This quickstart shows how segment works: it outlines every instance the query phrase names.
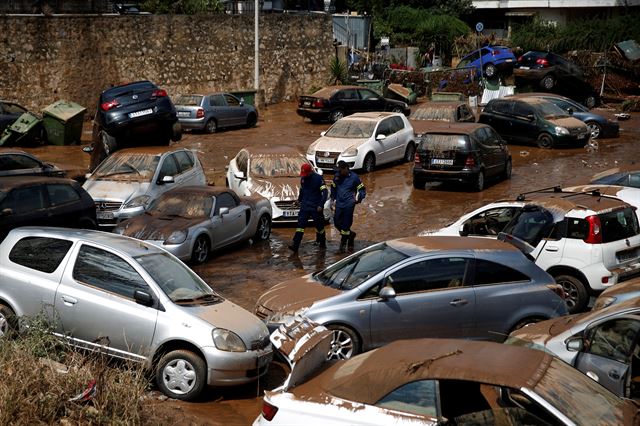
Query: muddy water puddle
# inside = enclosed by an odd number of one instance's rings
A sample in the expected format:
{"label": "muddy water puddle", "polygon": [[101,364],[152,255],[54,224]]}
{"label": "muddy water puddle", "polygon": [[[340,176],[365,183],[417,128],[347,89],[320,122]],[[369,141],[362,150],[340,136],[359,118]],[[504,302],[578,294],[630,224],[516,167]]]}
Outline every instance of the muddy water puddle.
{"label": "muddy water puddle", "polygon": [[[365,201],[356,207],[353,230],[357,231],[356,250],[387,239],[416,235],[422,231],[441,227],[456,219],[464,213],[498,199],[545,187],[586,183],[591,176],[603,170],[638,159],[638,139],[640,135],[640,119],[634,116],[630,120],[621,122],[621,138],[599,140],[595,148],[543,150],[533,146],[510,146],[513,163],[513,175],[510,181],[490,182],[482,193],[474,193],[455,186],[430,185],[424,190],[417,190],[412,187],[411,164],[398,164],[381,168],[373,173],[360,176],[368,191]],[[327,228],[328,248],[320,251],[313,243],[314,229],[309,227],[298,257],[291,257],[287,247],[295,230],[288,227],[275,227],[270,241],[254,244],[244,243],[217,253],[205,264],[193,269],[223,295],[250,311],[260,294],[276,283],[321,269],[344,256],[338,252],[339,235],[333,227]],[[180,144],[198,151],[210,183],[225,185],[225,167],[242,147],[263,144],[280,144],[298,147],[302,153],[329,124],[312,124],[296,116],[294,103],[271,106],[263,112],[256,128],[228,130],[209,135],[194,133],[185,134]],[[284,375],[282,368],[273,368],[264,379],[260,389],[253,387],[223,390],[210,390],[200,402],[190,404],[171,402],[172,406],[184,412],[193,424],[248,424],[260,411],[260,390],[277,386]],[[53,146],[25,149],[48,161],[87,166],[89,156],[78,146],[60,147]],[[90,136],[86,125],[83,137],[88,144]],[[613,111],[600,110],[603,115],[613,117]]]}

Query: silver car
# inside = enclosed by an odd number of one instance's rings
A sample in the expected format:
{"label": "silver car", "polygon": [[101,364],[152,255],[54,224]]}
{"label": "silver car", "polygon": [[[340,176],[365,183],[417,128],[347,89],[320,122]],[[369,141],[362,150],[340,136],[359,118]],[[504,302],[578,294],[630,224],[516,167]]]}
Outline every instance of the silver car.
{"label": "silver car", "polygon": [[322,271],[278,284],[261,296],[257,302],[255,312],[272,331],[292,316],[302,315],[333,330],[334,334],[330,358],[344,358],[381,346],[393,340],[423,337],[471,338],[503,341],[509,332],[529,323],[566,314],[567,310],[562,291],[552,278],[511,245],[496,240],[462,237],[414,237],[388,241],[373,245],[338,262]]}
{"label": "silver car", "polygon": [[632,299],[640,299],[640,277],[637,277],[625,282],[613,286],[600,293],[593,305],[593,310],[597,310]]}
{"label": "silver car", "polygon": [[150,206],[146,215],[139,216],[120,223],[113,232],[146,241],[163,248],[182,260],[199,264],[206,261],[211,251],[252,238],[256,241],[266,240],[270,237],[272,215],[269,201],[262,197],[239,197],[232,191],[226,188],[202,186],[178,188],[165,193]]}
{"label": "silver car", "polygon": [[640,398],[640,299],[637,298],[598,310],[533,324],[512,333],[505,343],[520,346],[524,346],[549,352],[571,365],[619,396],[635,399]]}
{"label": "silver car", "polygon": [[253,382],[265,373],[272,358],[272,349],[267,328],[252,314],[220,296],[183,263],[167,252],[151,244],[110,233],[72,229],[23,227],[14,229],[0,245],[0,328],[3,334],[25,322],[16,319],[43,314],[49,319],[57,335],[77,347],[100,351],[115,357],[142,362],[154,372],[155,380],[161,391],[172,398],[188,400],[197,396],[206,385],[225,386]]}
{"label": "silver car", "polygon": [[155,199],[168,190],[179,187],[199,185],[206,186],[206,176],[195,152],[182,148],[170,147],[145,147],[120,150],[105,159],[89,177],[83,186],[95,201],[98,225],[104,228],[112,228],[121,221],[142,214]]}
{"label": "silver car", "polygon": [[181,124],[183,129],[190,130],[201,130],[207,133],[214,133],[220,128],[236,126],[254,127],[257,123],[258,117],[258,112],[254,106],[245,104],[244,99],[240,98],[228,93],[214,93],[207,95],[190,94],[177,97],[175,101],[175,107],[177,112],[178,120]]}

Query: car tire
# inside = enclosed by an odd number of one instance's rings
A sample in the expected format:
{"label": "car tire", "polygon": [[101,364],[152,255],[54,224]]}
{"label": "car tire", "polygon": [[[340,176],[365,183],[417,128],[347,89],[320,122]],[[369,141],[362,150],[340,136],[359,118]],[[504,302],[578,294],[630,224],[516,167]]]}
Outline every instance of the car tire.
{"label": "car tire", "polygon": [[404,113],[404,108],[403,108],[399,106],[396,106],[391,109],[391,112],[396,113]]}
{"label": "car tire", "polygon": [[212,118],[207,121],[204,128],[205,133],[210,134],[215,133],[217,130],[217,125],[216,120]]}
{"label": "car tire", "polygon": [[413,185],[415,189],[419,189],[423,190],[425,189],[426,181],[425,179],[413,177]]}
{"label": "car tire", "polygon": [[414,161],[415,157],[415,152],[416,150],[415,145],[413,142],[409,142],[409,143],[406,148],[403,160],[405,161],[403,162],[410,162]]}
{"label": "car tire", "polygon": [[207,371],[205,361],[198,355],[188,350],[179,349],[169,352],[162,356],[156,367],[156,383],[161,392],[171,398],[182,400],[192,400],[201,393],[204,388],[207,377]]}
{"label": "car tire", "polygon": [[210,244],[208,239],[205,235],[201,235],[197,237],[194,243],[191,256],[191,262],[196,265],[204,263],[208,259],[210,252]]}
{"label": "car tire", "polygon": [[269,239],[271,232],[271,220],[268,215],[264,214],[259,219],[255,235],[253,236],[254,241],[264,241]]}
{"label": "car tire", "polygon": [[93,151],[91,152],[90,167],[90,171],[92,172],[111,154],[117,150],[117,142],[116,138],[103,129],[99,129],[97,133],[97,137],[93,144]]}
{"label": "car tire", "polygon": [[506,181],[507,180],[511,179],[512,173],[512,160],[510,159],[508,159],[505,165],[505,169],[503,172],[503,177]]}
{"label": "car tire", "polygon": [[480,192],[484,189],[485,185],[485,176],[484,171],[481,170],[476,176],[475,180],[473,184],[473,190],[476,192]]}
{"label": "car tire", "polygon": [[332,111],[331,112],[329,116],[329,121],[332,123],[334,123],[344,117],[344,111],[341,109],[336,109]]}
{"label": "car tire", "polygon": [[533,317],[528,317],[530,318],[525,318],[521,320],[511,329],[509,333],[511,333],[515,331],[525,327],[529,325],[537,323],[545,320],[545,318]]}
{"label": "car tire", "polygon": [[0,339],[5,338],[10,338],[14,336],[17,331],[17,318],[14,311],[10,308],[4,304],[0,304]]}
{"label": "car tire", "polygon": [[363,163],[362,169],[363,173],[369,173],[373,172],[375,168],[376,162],[375,154],[374,154],[370,152],[365,157]]}
{"label": "car tire", "polygon": [[490,63],[485,66],[485,71],[484,69],[485,76],[489,78],[494,77],[497,73],[497,68],[494,64]]}
{"label": "car tire", "polygon": [[555,87],[556,83],[555,77],[553,75],[549,74],[545,76],[540,80],[540,85],[543,89],[548,90],[550,90]]}
{"label": "car tire", "polygon": [[326,327],[332,332],[330,352],[326,355],[328,360],[333,360],[348,359],[356,355],[360,352],[360,340],[356,332],[347,327],[339,325],[330,325]]}
{"label": "car tire", "polygon": [[589,294],[585,285],[582,281],[574,276],[566,274],[559,274],[553,277],[557,284],[561,286],[566,296],[565,301],[570,314],[578,313],[583,311],[586,308],[589,301]]}
{"label": "car tire", "polygon": [[257,118],[256,114],[252,113],[250,113],[247,118],[247,120],[246,127],[249,128],[255,127],[257,123]]}
{"label": "car tire", "polygon": [[182,130],[182,126],[180,122],[175,122],[171,127],[171,135],[170,140],[177,142],[181,140],[182,138],[183,131]]}
{"label": "car tire", "polygon": [[554,143],[553,139],[550,134],[545,133],[541,133],[538,137],[537,139],[537,143],[540,148],[546,149],[550,149],[552,148]]}
{"label": "car tire", "polygon": [[591,139],[598,139],[600,135],[602,130],[601,127],[597,122],[593,121],[589,121],[585,123],[587,126],[589,130]]}

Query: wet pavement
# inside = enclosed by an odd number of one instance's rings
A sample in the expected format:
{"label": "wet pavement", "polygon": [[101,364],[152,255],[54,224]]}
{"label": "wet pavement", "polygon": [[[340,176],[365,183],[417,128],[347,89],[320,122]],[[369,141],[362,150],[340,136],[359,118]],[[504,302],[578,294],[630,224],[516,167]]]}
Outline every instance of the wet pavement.
{"label": "wet pavement", "polygon": [[[555,150],[543,150],[533,146],[510,146],[513,163],[513,175],[510,181],[489,182],[483,193],[468,192],[466,188],[439,185],[427,186],[426,190],[417,190],[412,187],[411,164],[404,163],[380,168],[373,173],[360,175],[368,193],[364,202],[356,207],[353,230],[357,232],[356,251],[378,241],[415,235],[425,230],[439,228],[456,219],[464,213],[490,202],[523,192],[556,185],[566,186],[584,183],[594,174],[638,159],[638,139],[640,135],[640,116],[632,116],[631,120],[621,121],[621,138],[597,140],[597,147]],[[344,256],[338,253],[339,235],[334,228],[328,229],[328,246],[325,252],[313,245],[314,236],[313,227],[309,227],[298,257],[291,257],[287,246],[295,230],[287,227],[274,228],[270,241],[254,244],[246,243],[215,253],[209,261],[193,269],[217,291],[252,312],[256,300],[267,289],[281,281],[303,275],[325,267]],[[295,115],[295,103],[270,106],[262,112],[256,128],[226,130],[212,135],[187,133],[179,144],[198,151],[210,183],[224,185],[225,167],[242,147],[263,144],[281,144],[298,147],[302,153],[329,124],[312,124]],[[260,384],[233,389],[209,390],[199,403],[164,402],[184,413],[187,424],[248,424],[260,413],[261,405],[260,392],[278,385],[284,377],[283,366],[275,365]],[[48,146],[25,149],[48,161],[88,166],[88,157],[79,146]],[[90,125],[86,125],[82,140],[90,141]],[[612,118],[615,111],[600,109],[599,113]]]}

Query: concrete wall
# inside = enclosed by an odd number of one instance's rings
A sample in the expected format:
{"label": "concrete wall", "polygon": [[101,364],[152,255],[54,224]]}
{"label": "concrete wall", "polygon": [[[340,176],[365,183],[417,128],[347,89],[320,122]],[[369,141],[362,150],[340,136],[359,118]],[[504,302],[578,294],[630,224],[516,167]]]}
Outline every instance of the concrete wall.
{"label": "concrete wall", "polygon": [[[94,111],[99,92],[110,86],[121,82],[148,79],[167,89],[171,95],[212,91],[252,89],[254,82],[254,26],[252,17],[221,15],[204,16],[160,15],[136,16],[0,16],[0,98],[15,100],[36,111],[58,99],[73,100]],[[260,19],[260,64],[262,99],[266,104],[286,100],[313,87],[323,86],[327,82],[329,60],[334,54],[331,17],[326,15],[262,15]]]}

